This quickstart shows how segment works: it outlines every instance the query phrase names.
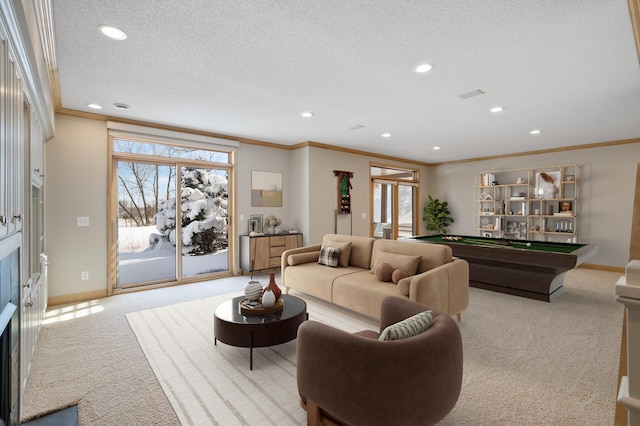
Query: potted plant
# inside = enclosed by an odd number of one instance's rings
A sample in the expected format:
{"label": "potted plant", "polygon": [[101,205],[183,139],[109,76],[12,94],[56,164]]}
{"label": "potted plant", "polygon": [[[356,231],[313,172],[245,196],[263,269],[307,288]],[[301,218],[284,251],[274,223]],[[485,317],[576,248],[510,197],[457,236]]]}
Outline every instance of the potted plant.
{"label": "potted plant", "polygon": [[447,234],[447,227],[455,221],[450,215],[447,202],[441,202],[436,198],[432,198],[429,194],[429,202],[425,205],[423,219],[426,223],[426,229],[438,233]]}

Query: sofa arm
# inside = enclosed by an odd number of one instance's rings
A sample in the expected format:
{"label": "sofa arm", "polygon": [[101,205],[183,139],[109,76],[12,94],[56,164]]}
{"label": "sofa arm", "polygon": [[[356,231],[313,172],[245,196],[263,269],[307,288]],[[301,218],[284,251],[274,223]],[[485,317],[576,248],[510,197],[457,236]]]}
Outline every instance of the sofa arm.
{"label": "sofa arm", "polygon": [[432,307],[450,316],[461,312],[468,308],[469,296],[469,269],[467,261],[459,258],[455,258],[450,262],[413,277],[410,282],[409,295],[409,299]]}
{"label": "sofa arm", "polygon": [[281,258],[281,277],[282,285],[285,285],[285,269],[289,266],[287,260],[289,255],[294,254],[308,253],[321,250],[321,244],[314,245],[296,248],[287,250],[282,253]]}

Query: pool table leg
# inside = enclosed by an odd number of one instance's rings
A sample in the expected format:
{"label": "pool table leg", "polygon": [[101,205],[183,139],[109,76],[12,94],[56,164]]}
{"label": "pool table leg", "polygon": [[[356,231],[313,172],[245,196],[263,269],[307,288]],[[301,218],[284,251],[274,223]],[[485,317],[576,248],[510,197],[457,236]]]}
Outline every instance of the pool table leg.
{"label": "pool table leg", "polygon": [[461,314],[460,312],[456,314],[456,317],[459,323],[461,320]]}

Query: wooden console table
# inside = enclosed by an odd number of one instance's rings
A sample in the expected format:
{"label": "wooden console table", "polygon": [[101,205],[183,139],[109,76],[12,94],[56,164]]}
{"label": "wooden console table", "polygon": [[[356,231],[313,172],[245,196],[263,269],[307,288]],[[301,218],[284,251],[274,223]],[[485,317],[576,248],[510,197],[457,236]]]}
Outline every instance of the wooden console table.
{"label": "wooden console table", "polygon": [[281,256],[284,251],[302,246],[302,233],[291,233],[287,234],[265,235],[256,236],[240,235],[240,269],[251,272],[269,269],[280,268]]}

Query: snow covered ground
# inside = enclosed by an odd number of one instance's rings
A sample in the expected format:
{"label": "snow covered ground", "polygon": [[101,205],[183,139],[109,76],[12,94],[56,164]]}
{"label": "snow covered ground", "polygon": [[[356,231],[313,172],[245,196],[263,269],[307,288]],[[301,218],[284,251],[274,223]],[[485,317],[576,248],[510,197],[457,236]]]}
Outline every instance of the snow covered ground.
{"label": "snow covered ground", "polygon": [[[123,285],[149,281],[175,278],[176,265],[175,258],[176,252],[175,247],[164,238],[152,247],[149,246],[149,236],[157,231],[155,225],[145,227],[119,227],[118,243],[119,251],[119,280],[118,285]],[[183,276],[191,276],[220,271],[225,271],[229,269],[228,251],[224,250],[213,254],[198,256],[182,256],[183,267]]]}

